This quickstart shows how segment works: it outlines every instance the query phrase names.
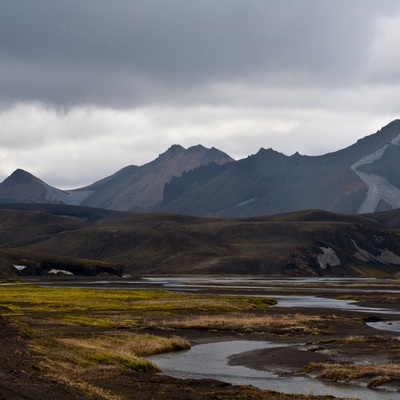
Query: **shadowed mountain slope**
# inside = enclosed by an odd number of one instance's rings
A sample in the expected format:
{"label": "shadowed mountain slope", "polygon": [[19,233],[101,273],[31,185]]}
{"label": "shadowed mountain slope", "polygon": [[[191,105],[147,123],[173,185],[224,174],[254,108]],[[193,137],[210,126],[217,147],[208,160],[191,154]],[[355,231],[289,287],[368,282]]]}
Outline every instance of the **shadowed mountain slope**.
{"label": "shadowed mountain slope", "polygon": [[261,149],[258,153],[243,160],[221,166],[200,167],[178,178],[174,178],[165,186],[162,206],[159,210],[196,215],[233,217],[238,216],[265,215],[315,208],[342,213],[363,213],[396,208],[400,207],[400,184],[398,171],[400,170],[400,119],[391,123],[375,134],[367,136],[348,148],[321,156],[303,156],[297,153],[289,157],[270,149]]}
{"label": "shadowed mountain slope", "polygon": [[150,209],[158,203],[162,201],[163,189],[165,184],[174,176],[180,176],[184,171],[188,171],[200,166],[211,164],[223,164],[234,160],[226,154],[214,148],[208,149],[200,145],[191,147],[186,149],[178,145],[174,145],[168,150],[153,161],[140,167],[134,166],[129,166],[119,171],[115,174],[80,190],[86,190],[94,192],[80,204],[94,207],[98,207],[117,210],[141,210]]}
{"label": "shadowed mountain slope", "polygon": [[[368,215],[343,215],[317,210],[304,211],[259,218],[231,219],[207,218],[168,214],[135,214],[61,205],[37,205],[25,205],[24,210],[18,205],[3,205],[0,209],[0,269],[4,272],[18,274],[47,274],[50,268],[64,269],[75,274],[88,275],[107,273],[112,275],[133,274],[279,274],[299,276],[396,276],[400,270],[400,236],[397,230],[389,228],[393,224],[397,227],[400,216],[400,210]],[[14,265],[27,267],[26,272],[17,270]]]}

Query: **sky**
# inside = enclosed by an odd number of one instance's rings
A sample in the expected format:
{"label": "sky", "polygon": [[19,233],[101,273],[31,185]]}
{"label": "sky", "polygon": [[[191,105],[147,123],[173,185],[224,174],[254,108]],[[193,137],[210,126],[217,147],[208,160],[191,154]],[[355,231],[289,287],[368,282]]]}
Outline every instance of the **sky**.
{"label": "sky", "polygon": [[82,187],[112,174],[128,165],[144,165],[176,143],[186,148],[197,144],[220,149],[237,160],[257,153],[261,147],[274,149],[285,154],[317,155],[339,150],[374,132],[400,116],[400,2],[395,0],[69,0],[0,0],[0,182],[18,168],[24,169],[53,186],[65,189]]}

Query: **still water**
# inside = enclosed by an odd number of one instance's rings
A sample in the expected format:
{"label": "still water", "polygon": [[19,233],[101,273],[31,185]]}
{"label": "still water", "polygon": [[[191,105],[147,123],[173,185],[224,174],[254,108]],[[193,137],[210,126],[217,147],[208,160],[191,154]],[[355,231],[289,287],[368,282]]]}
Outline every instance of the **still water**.
{"label": "still water", "polygon": [[151,356],[147,358],[157,365],[168,375],[181,378],[214,379],[234,384],[252,385],[259,388],[273,390],[286,393],[328,395],[366,400],[392,400],[400,398],[400,393],[383,390],[372,390],[362,386],[343,384],[326,383],[312,378],[293,375],[278,375],[272,372],[255,370],[242,366],[232,366],[228,364],[229,356],[253,350],[285,346],[286,345],[269,342],[249,341],[231,341],[197,345],[186,351]]}

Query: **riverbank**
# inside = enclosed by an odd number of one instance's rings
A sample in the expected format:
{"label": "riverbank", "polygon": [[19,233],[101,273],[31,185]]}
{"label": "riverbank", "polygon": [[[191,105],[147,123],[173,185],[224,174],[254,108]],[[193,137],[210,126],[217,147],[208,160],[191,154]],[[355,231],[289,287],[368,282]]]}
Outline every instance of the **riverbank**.
{"label": "riverbank", "polygon": [[[118,358],[114,353],[116,343],[130,341],[138,335],[152,335],[159,337],[179,336],[189,341],[191,345],[230,340],[266,340],[286,344],[274,349],[250,351],[230,357],[229,363],[248,367],[257,370],[268,370],[279,374],[316,375],[324,373],[324,364],[347,366],[399,364],[400,345],[393,332],[377,330],[366,324],[367,319],[380,318],[389,322],[399,318],[400,293],[388,290],[364,291],[355,298],[354,288],[329,293],[329,285],[320,284],[323,296],[351,297],[362,305],[389,308],[393,312],[384,314],[324,308],[322,302],[318,308],[268,306],[261,296],[254,298],[252,294],[269,295],[273,291],[289,294],[298,294],[298,281],[288,288],[228,290],[224,288],[204,288],[204,293],[188,294],[155,290],[154,284],[149,288],[142,284],[142,288],[113,290],[73,289],[73,296],[65,295],[68,290],[45,288],[28,291],[22,286],[8,292],[2,289],[2,333],[0,337],[2,382],[0,393],[6,399],[52,399],[57,392],[60,400],[89,398],[108,399],[267,399],[313,399],[319,398],[311,394],[307,396],[274,393],[254,388],[233,385],[213,380],[184,380],[161,375],[150,369],[140,372],[117,365]],[[372,381],[390,386],[391,391],[400,389],[400,382],[395,379],[382,382],[383,371],[370,372],[366,376],[353,379],[350,384],[368,384]],[[55,373],[62,363],[70,363],[70,369],[65,369],[63,378]],[[57,285],[66,287],[67,283],[59,281]],[[294,347],[295,343],[302,343],[302,348]],[[372,282],[371,289],[376,287],[378,282]],[[100,359],[99,353],[109,355]],[[393,280],[390,290],[397,285]],[[96,350],[89,348],[95,343]],[[94,341],[103,338],[102,342]]]}

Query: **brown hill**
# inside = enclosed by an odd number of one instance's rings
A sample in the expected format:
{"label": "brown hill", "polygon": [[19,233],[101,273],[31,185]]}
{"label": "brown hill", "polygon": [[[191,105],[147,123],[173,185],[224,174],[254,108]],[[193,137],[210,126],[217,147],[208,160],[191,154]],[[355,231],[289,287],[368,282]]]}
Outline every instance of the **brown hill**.
{"label": "brown hill", "polygon": [[46,211],[46,206],[25,205],[25,209],[13,209],[11,205],[0,208],[0,223],[2,227],[0,238],[2,270],[22,274],[12,265],[27,265],[36,274],[47,273],[50,267],[71,270],[68,264],[74,265],[73,273],[84,274],[106,273],[111,274],[206,274],[279,274],[317,276],[394,276],[400,272],[400,238],[398,231],[390,228],[391,221],[399,220],[400,211],[390,211],[390,217],[385,219],[385,213],[379,213],[377,218],[373,215],[343,215],[317,210],[305,211],[260,218],[230,219],[202,218],[168,214],[140,214],[104,211],[78,207],[53,205]]}

